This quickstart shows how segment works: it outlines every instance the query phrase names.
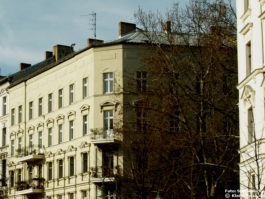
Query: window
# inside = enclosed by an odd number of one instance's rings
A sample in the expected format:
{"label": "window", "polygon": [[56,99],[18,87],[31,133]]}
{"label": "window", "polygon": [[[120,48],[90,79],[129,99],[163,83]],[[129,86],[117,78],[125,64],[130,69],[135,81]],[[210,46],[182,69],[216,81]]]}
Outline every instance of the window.
{"label": "window", "polygon": [[69,105],[71,105],[74,101],[74,84],[71,84],[69,87]]}
{"label": "window", "polygon": [[82,199],[87,199],[88,196],[87,191],[82,191]]}
{"label": "window", "polygon": [[58,178],[62,178],[63,176],[63,160],[61,159],[59,160],[58,161]]}
{"label": "window", "polygon": [[30,121],[33,117],[33,102],[31,102],[33,101],[29,102],[29,119]]}
{"label": "window", "polygon": [[249,1],[250,0],[244,0],[244,13],[248,10],[250,6]]}
{"label": "window", "polygon": [[88,153],[83,153],[82,156],[83,166],[82,164],[83,168],[83,173],[88,172]]}
{"label": "window", "polygon": [[137,91],[140,92],[146,92],[146,86],[147,78],[146,80],[147,76],[147,72],[139,72],[139,70],[136,74],[137,82]]}
{"label": "window", "polygon": [[9,173],[10,179],[10,187],[14,187],[14,172],[12,169]]}
{"label": "window", "polygon": [[253,110],[251,106],[248,110],[248,143],[252,143],[254,140],[254,134],[255,130],[254,119]]}
{"label": "window", "polygon": [[113,131],[113,111],[111,110],[107,111],[104,111],[104,130],[106,133],[106,135],[104,136],[110,137],[112,135]]}
{"label": "window", "polygon": [[18,169],[17,172],[17,182],[21,182],[22,180],[22,169]]}
{"label": "window", "polygon": [[22,121],[22,106],[21,104],[18,108],[18,123],[21,123]]}
{"label": "window", "polygon": [[28,173],[29,181],[31,181],[33,177],[33,167],[31,165],[28,169]]}
{"label": "window", "polygon": [[74,193],[69,193],[68,196],[69,199],[74,199]]}
{"label": "window", "polygon": [[29,136],[29,152],[31,153],[33,150],[33,136],[31,133]]}
{"label": "window", "polygon": [[38,134],[38,146],[41,150],[43,146],[41,145],[43,145],[42,142],[42,131],[39,131]]}
{"label": "window", "polygon": [[7,169],[6,165],[7,167],[6,163],[6,159],[3,159],[2,162],[2,170],[1,174],[2,178],[2,186],[6,186],[6,173]]}
{"label": "window", "polygon": [[57,198],[58,199],[62,199],[64,197],[62,195],[58,195]]}
{"label": "window", "polygon": [[102,154],[103,158],[102,156],[103,160],[103,177],[113,177],[113,164],[114,166],[113,162],[114,158],[113,156],[113,152],[107,151],[103,151]]}
{"label": "window", "polygon": [[136,120],[137,130],[140,132],[145,132],[146,130],[147,125],[146,118],[146,113],[144,109],[145,108],[137,108],[136,112],[137,122]]}
{"label": "window", "polygon": [[255,195],[255,192],[254,192],[256,189],[256,184],[255,173],[251,172],[248,172],[248,190],[249,198],[257,198],[253,196]]}
{"label": "window", "polygon": [[85,115],[83,117],[83,136],[88,134],[88,117],[89,116]]}
{"label": "window", "polygon": [[251,41],[249,41],[246,45],[246,76],[250,75],[252,68],[252,64],[251,55],[252,54],[251,50],[252,52],[251,47]]}
{"label": "window", "polygon": [[58,92],[58,108],[62,108],[63,104],[63,89],[60,89]]}
{"label": "window", "polygon": [[105,73],[103,74],[104,82],[104,93],[112,93],[113,91],[113,73],[111,72],[109,73]]}
{"label": "window", "polygon": [[38,165],[38,177],[41,178],[42,176],[42,165]]}
{"label": "window", "polygon": [[21,154],[22,152],[22,139],[20,136],[18,139],[18,154]]}
{"label": "window", "polygon": [[62,129],[63,131],[62,127],[62,124],[59,124],[58,127],[58,142],[59,144],[62,143],[62,138],[63,134]]}
{"label": "window", "polygon": [[2,128],[2,146],[5,146],[6,144],[6,128],[4,128],[6,127]]}
{"label": "window", "polygon": [[51,196],[47,196],[47,199],[52,199],[52,197]]}
{"label": "window", "polygon": [[48,128],[48,147],[52,146],[52,128]]}
{"label": "window", "polygon": [[11,125],[14,125],[15,123],[15,111],[14,107],[11,111]]}
{"label": "window", "polygon": [[38,114],[40,117],[43,113],[42,108],[42,98],[39,98],[39,103]]}
{"label": "window", "polygon": [[11,140],[11,156],[14,156],[14,148],[15,150],[14,144],[14,140]]}
{"label": "window", "polygon": [[48,113],[52,112],[52,94],[51,92],[48,96]]}
{"label": "window", "polygon": [[69,140],[72,140],[74,137],[74,127],[73,120],[72,120],[70,121],[69,122]]}
{"label": "window", "polygon": [[48,180],[52,180],[52,162],[48,162],[48,169],[47,167],[48,171],[47,170],[48,177],[47,175],[48,179]]}
{"label": "window", "polygon": [[88,78],[83,78],[83,99],[87,97],[88,95]]}
{"label": "window", "polygon": [[7,97],[6,96],[2,98],[3,102],[1,103],[3,103],[2,106],[2,115],[6,115],[7,113]]}
{"label": "window", "polygon": [[73,176],[74,174],[74,157],[70,157],[69,160],[69,176]]}

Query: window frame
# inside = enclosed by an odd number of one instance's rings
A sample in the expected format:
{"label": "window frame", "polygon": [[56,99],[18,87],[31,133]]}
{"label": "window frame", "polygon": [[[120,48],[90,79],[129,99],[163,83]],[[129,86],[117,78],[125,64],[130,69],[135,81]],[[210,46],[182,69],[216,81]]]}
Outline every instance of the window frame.
{"label": "window frame", "polygon": [[49,181],[53,179],[53,171],[52,173],[53,168],[53,164],[51,161],[47,163],[47,178]]}
{"label": "window frame", "polygon": [[74,138],[74,120],[70,120],[69,123],[69,141],[73,140]]}
{"label": "window frame", "polygon": [[7,96],[4,96],[2,99],[2,114],[3,116],[7,114]]}
{"label": "window frame", "polygon": [[53,110],[53,100],[52,97],[53,99],[53,94],[51,93],[49,93],[48,96],[48,113],[51,113]]}
{"label": "window frame", "polygon": [[42,116],[43,114],[43,99],[41,96],[38,100],[38,116]]}
{"label": "window frame", "polygon": [[83,136],[88,135],[88,115],[83,115]]}
{"label": "window frame", "polygon": [[62,124],[58,124],[58,144],[61,144],[63,141],[63,128]]}
{"label": "window frame", "polygon": [[48,147],[51,147],[52,145],[52,127],[48,128]]}
{"label": "window frame", "polygon": [[137,91],[143,93],[147,91],[147,72],[145,71],[138,71],[137,70],[136,75]]}
{"label": "window frame", "polygon": [[88,77],[84,77],[86,78],[83,78],[82,85],[82,95],[83,99],[87,98],[88,96]]}
{"label": "window frame", "polygon": [[109,94],[113,93],[114,89],[114,73],[112,72],[106,72],[108,73],[103,73],[103,93],[105,94]]}
{"label": "window frame", "polygon": [[59,89],[58,92],[58,109],[62,108],[63,106],[63,89]]}
{"label": "window frame", "polygon": [[22,110],[22,106],[21,104],[18,108],[18,123],[22,123],[22,113],[23,115]]}
{"label": "window frame", "polygon": [[29,103],[29,120],[33,119],[33,101],[32,101],[30,102]]}
{"label": "window frame", "polygon": [[59,159],[58,162],[58,178],[63,178],[63,159]]}
{"label": "window frame", "polygon": [[75,164],[74,156],[70,156],[69,159],[69,176],[74,176],[75,174],[75,170],[74,172],[75,167],[74,163]]}
{"label": "window frame", "polygon": [[73,104],[74,102],[74,84],[70,84],[69,87],[69,105]]}
{"label": "window frame", "polygon": [[15,108],[12,108],[11,111],[11,126],[15,125]]}

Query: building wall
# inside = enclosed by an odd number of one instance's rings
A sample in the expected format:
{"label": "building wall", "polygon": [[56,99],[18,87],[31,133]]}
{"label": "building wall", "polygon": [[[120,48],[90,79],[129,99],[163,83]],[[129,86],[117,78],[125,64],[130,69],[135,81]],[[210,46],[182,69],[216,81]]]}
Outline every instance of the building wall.
{"label": "building wall", "polygon": [[[33,135],[33,145],[38,146],[38,133],[42,130],[43,150],[45,157],[43,160],[30,163],[22,162],[20,158],[24,156],[17,153],[9,159],[9,171],[15,171],[15,183],[17,180],[18,169],[22,168],[22,180],[28,180],[28,169],[31,164],[33,167],[33,177],[38,177],[38,165],[42,165],[42,176],[46,179],[45,184],[45,197],[52,196],[50,197],[55,198],[59,195],[70,198],[69,194],[73,193],[76,198],[82,198],[82,191],[88,191],[88,198],[96,198],[96,194],[100,195],[102,181],[111,179],[93,179],[90,168],[85,174],[82,170],[82,153],[88,152],[88,164],[91,169],[97,166],[102,166],[102,153],[107,150],[112,150],[111,148],[103,147],[91,140],[92,130],[96,130],[102,131],[103,127],[104,111],[109,110],[113,110],[114,116],[114,120],[120,123],[122,118],[119,114],[121,111],[122,98],[119,93],[123,85],[122,79],[123,67],[123,50],[121,45],[107,47],[93,48],[85,51],[49,70],[36,76],[28,81],[19,84],[9,89],[10,99],[9,113],[13,109],[15,109],[15,124],[10,126],[10,139],[14,141],[15,148],[18,149],[18,138],[22,137],[22,149],[29,147],[29,136]],[[114,94],[103,94],[103,73],[113,72],[114,78]],[[120,150],[115,148],[113,160],[114,170],[114,175],[118,167],[122,168],[122,154]],[[83,100],[82,93],[82,84],[83,78],[88,78],[88,96]],[[88,115],[88,126],[89,130],[88,135],[83,136],[83,116]],[[69,106],[69,85],[74,84],[74,103]],[[64,163],[63,178],[58,178],[58,162],[61,158]],[[63,107],[58,109],[58,90],[63,88]],[[69,158],[74,156],[74,176],[69,176]],[[63,127],[63,142],[58,145],[58,126],[61,123]],[[74,127],[74,136],[73,140],[69,140],[69,121],[73,121]],[[49,162],[53,163],[53,176],[52,180],[47,180]],[[14,187],[9,190],[9,198],[20,198]],[[52,92],[52,111],[48,114],[48,95]],[[48,147],[48,129],[52,127],[52,146]],[[42,100],[43,114],[38,117],[38,103],[40,97]],[[29,120],[29,103],[33,101],[33,118]],[[22,122],[18,124],[18,107],[22,105]],[[11,145],[9,151],[11,155]]]}
{"label": "building wall", "polygon": [[[264,46],[265,39],[264,35],[265,1],[251,0],[252,1],[242,0],[237,0],[237,26],[238,34],[237,32],[238,44],[238,79],[239,101],[240,139],[240,180],[241,198],[247,198],[251,195],[253,179],[251,175],[255,175],[255,182],[257,188],[259,186],[264,187],[265,183],[264,178],[264,163],[263,159],[264,149],[264,120],[265,116],[264,111],[264,60],[265,55]],[[251,124],[250,107],[253,111],[253,121],[254,131],[251,130]],[[249,136],[251,131],[253,135],[252,141]],[[258,164],[260,168],[259,173],[257,169]],[[248,73],[249,67],[251,65],[250,71]]]}

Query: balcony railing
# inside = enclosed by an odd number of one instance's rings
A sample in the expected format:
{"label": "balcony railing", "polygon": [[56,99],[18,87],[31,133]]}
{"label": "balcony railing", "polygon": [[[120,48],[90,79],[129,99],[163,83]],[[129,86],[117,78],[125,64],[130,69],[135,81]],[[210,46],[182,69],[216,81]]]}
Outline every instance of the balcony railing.
{"label": "balcony railing", "polygon": [[98,131],[93,131],[90,138],[91,138],[91,142],[95,144],[104,144],[119,143],[121,140],[121,136],[117,133],[115,133],[111,128],[110,130]]}
{"label": "balcony railing", "polygon": [[18,161],[21,162],[25,161],[26,162],[34,161],[39,160],[45,159],[44,158],[44,153],[43,148],[37,145],[38,146],[33,146],[35,145],[31,146],[22,149],[18,149],[17,152]]}
{"label": "balcony railing", "polygon": [[115,179],[114,169],[112,168],[101,166],[99,167],[92,167],[91,170],[91,181],[95,183],[109,182],[113,182]]}
{"label": "balcony railing", "polygon": [[27,195],[43,193],[44,191],[44,178],[33,178],[32,180],[24,181],[17,182],[16,190],[16,194],[19,195]]}

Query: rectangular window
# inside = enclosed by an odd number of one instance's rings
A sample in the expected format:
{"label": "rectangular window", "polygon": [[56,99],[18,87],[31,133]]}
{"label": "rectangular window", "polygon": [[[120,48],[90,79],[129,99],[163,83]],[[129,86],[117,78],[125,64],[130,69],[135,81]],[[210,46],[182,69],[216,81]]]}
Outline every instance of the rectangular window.
{"label": "rectangular window", "polygon": [[15,147],[14,144],[14,140],[11,140],[11,156],[14,156],[14,151]]}
{"label": "rectangular window", "polygon": [[249,41],[246,45],[246,76],[250,75],[252,68],[252,60],[251,56],[252,52],[250,51],[252,51],[251,46],[251,41]]}
{"label": "rectangular window", "polygon": [[17,182],[21,182],[22,180],[22,169],[18,169],[17,172]]}
{"label": "rectangular window", "polygon": [[2,128],[2,146],[5,146],[6,144],[6,128]]}
{"label": "rectangular window", "polygon": [[31,166],[29,167],[28,168],[28,173],[29,181],[32,181],[33,175],[33,167]]}
{"label": "rectangular window", "polygon": [[254,134],[255,130],[254,119],[253,110],[251,106],[248,110],[248,142],[249,144],[253,142],[254,140]]}
{"label": "rectangular window", "polygon": [[41,178],[42,176],[42,165],[38,165],[38,177]]}
{"label": "rectangular window", "polygon": [[58,142],[59,144],[62,143],[63,134],[62,130],[63,132],[62,125],[63,124],[59,124],[58,127]]}
{"label": "rectangular window", "polygon": [[29,119],[30,121],[33,117],[33,102],[31,102],[33,101],[29,102]]}
{"label": "rectangular window", "polygon": [[137,82],[137,91],[140,92],[146,92],[147,75],[147,72],[139,72],[139,70],[136,74]]}
{"label": "rectangular window", "polygon": [[48,113],[52,112],[52,94],[51,92],[48,96]]}
{"label": "rectangular window", "polygon": [[47,170],[49,171],[47,171],[48,177],[47,175],[48,180],[52,180],[52,162],[48,162],[48,166]]}
{"label": "rectangular window", "polygon": [[33,151],[33,136],[31,133],[29,136],[29,153],[32,153]]}
{"label": "rectangular window", "polygon": [[43,102],[42,98],[39,98],[39,105],[38,110],[38,114],[40,117],[43,113],[43,110],[42,109],[43,105],[42,100]]}
{"label": "rectangular window", "polygon": [[21,123],[22,121],[22,106],[21,104],[18,108],[18,123]]}
{"label": "rectangular window", "polygon": [[114,161],[113,152],[108,151],[104,151],[102,152],[103,164],[102,168],[103,170],[103,177],[113,177],[113,167],[114,169],[113,165],[114,167],[113,159]]}
{"label": "rectangular window", "polygon": [[74,84],[71,84],[69,87],[69,104],[71,105],[74,101]]}
{"label": "rectangular window", "polygon": [[22,139],[20,136],[18,139],[18,154],[21,154],[22,152]]}
{"label": "rectangular window", "polygon": [[6,96],[2,98],[3,102],[2,107],[2,115],[6,115],[7,113],[7,97]]}
{"label": "rectangular window", "polygon": [[146,130],[147,125],[146,118],[146,113],[144,109],[143,108],[139,108],[136,110],[137,122],[137,130],[140,132],[145,132]]}
{"label": "rectangular window", "polygon": [[69,122],[69,140],[72,140],[74,137],[74,127],[73,120],[72,120],[70,121]]}
{"label": "rectangular window", "polygon": [[58,161],[58,178],[62,178],[63,176],[63,160],[61,159],[59,160]]}
{"label": "rectangular window", "polygon": [[103,81],[104,92],[105,94],[110,93],[114,92],[113,91],[113,73],[111,72],[109,73],[104,73],[103,75],[104,83]]}
{"label": "rectangular window", "polygon": [[43,146],[42,141],[42,131],[39,131],[38,134],[38,145],[39,149],[42,149]]}
{"label": "rectangular window", "polygon": [[87,199],[88,197],[87,191],[82,191],[82,199]]}
{"label": "rectangular window", "polygon": [[14,171],[12,171],[14,170],[10,171],[9,175],[10,177],[10,187],[14,187]]}
{"label": "rectangular window", "polygon": [[1,174],[2,178],[2,187],[5,186],[6,186],[6,174],[7,168],[6,159],[3,159],[2,162],[2,170]]}
{"label": "rectangular window", "polygon": [[87,97],[88,95],[88,78],[83,78],[83,99]]}
{"label": "rectangular window", "polygon": [[52,146],[52,128],[48,128],[48,147]]}
{"label": "rectangular window", "polygon": [[89,116],[85,115],[83,117],[83,136],[88,134],[88,117]]}
{"label": "rectangular window", "polygon": [[58,199],[63,199],[63,196],[62,195],[58,195],[57,198]]}
{"label": "rectangular window", "polygon": [[69,193],[68,195],[69,199],[74,199],[74,193]]}
{"label": "rectangular window", "polygon": [[58,92],[58,108],[62,108],[63,104],[63,89],[60,89]]}
{"label": "rectangular window", "polygon": [[14,125],[15,123],[15,111],[14,107],[11,111],[11,125]]}
{"label": "rectangular window", "polygon": [[74,174],[74,157],[70,157],[69,160],[69,176],[73,176]]}
{"label": "rectangular window", "polygon": [[82,164],[83,168],[83,173],[88,172],[88,153],[83,153],[82,156],[83,166]]}
{"label": "rectangular window", "polygon": [[111,110],[107,111],[104,111],[104,130],[106,134],[104,135],[107,137],[111,137],[113,133],[113,111]]}

